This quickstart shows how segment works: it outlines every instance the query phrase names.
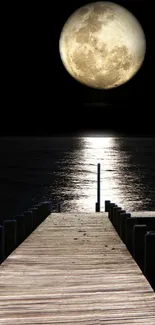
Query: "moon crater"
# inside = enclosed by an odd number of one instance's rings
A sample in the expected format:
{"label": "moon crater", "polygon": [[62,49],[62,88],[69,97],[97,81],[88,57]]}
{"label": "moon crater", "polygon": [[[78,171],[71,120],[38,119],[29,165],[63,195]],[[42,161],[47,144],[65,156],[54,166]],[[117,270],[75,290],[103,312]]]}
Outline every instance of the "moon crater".
{"label": "moon crater", "polygon": [[59,45],[60,55],[64,66],[71,76],[81,83],[94,88],[105,89],[116,87],[121,85],[131,79],[137,72],[140,68],[144,60],[146,48],[146,42],[144,33],[140,24],[134,16],[126,9],[120,6],[110,2],[95,2],[87,5],[75,11],[68,19],[63,28],[60,36]]}

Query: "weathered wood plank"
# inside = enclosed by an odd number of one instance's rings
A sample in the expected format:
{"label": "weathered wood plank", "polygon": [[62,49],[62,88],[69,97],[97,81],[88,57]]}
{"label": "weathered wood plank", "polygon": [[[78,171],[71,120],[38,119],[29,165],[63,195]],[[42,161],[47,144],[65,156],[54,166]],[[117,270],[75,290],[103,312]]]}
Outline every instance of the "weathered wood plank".
{"label": "weathered wood plank", "polygon": [[141,325],[145,324],[150,325],[155,325],[155,294],[139,268],[117,234],[107,216],[107,213],[71,214],[56,213],[49,216],[3,263],[0,267],[0,324],[18,325],[19,324],[59,324],[78,325],[80,324],[87,325],[115,324],[124,325],[132,324]]}

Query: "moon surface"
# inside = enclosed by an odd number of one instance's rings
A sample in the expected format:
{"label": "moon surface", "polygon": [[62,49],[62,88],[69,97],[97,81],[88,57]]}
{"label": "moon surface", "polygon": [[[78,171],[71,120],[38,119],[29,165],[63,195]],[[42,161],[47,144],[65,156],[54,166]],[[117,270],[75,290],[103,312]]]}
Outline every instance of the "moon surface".
{"label": "moon surface", "polygon": [[65,68],[72,77],[83,84],[93,88],[103,89],[107,89],[119,86],[125,83],[135,75],[141,67],[145,57],[146,49],[146,41],[144,32],[139,22],[132,13],[120,5],[110,2],[103,1],[101,2],[94,2],[86,5],[76,10],[67,20],[62,29],[59,41],[59,51],[62,62]]}

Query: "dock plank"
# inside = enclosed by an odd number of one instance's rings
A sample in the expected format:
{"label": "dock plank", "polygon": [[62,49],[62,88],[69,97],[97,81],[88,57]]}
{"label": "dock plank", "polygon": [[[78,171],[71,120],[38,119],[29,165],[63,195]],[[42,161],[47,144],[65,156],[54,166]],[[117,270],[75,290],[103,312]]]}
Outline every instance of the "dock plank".
{"label": "dock plank", "polygon": [[121,324],[125,325],[132,324],[140,325],[144,324],[151,325],[155,325],[155,293],[117,234],[110,221],[106,213],[84,213],[76,214],[52,213],[0,266],[0,324],[16,325],[21,324],[59,324],[77,325],[81,324],[86,325]]}

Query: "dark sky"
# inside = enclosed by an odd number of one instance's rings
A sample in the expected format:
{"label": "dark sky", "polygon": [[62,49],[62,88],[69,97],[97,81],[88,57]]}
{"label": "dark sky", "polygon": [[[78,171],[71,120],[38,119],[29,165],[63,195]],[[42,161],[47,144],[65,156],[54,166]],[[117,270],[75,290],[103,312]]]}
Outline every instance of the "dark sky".
{"label": "dark sky", "polygon": [[39,2],[35,5],[31,4],[22,4],[15,7],[15,5],[7,7],[4,15],[5,19],[4,28],[4,44],[3,48],[4,60],[4,73],[2,91],[2,99],[4,98],[1,111],[1,135],[51,135],[56,133],[65,134],[72,132],[104,131],[107,130],[137,134],[154,134],[153,115],[153,106],[154,94],[153,85],[154,81],[153,44],[153,22],[151,18],[151,8],[149,0],[124,0],[115,2],[121,4],[132,12],[138,19],[143,27],[146,36],[147,46],[147,50],[145,60],[142,67],[135,77],[126,84],[115,89],[106,91],[92,89],[81,84],[74,80],[66,71],[62,64],[59,54],[59,37],[64,23],[71,13],[79,7],[88,2],[77,0],[71,1],[67,0],[49,3]]}

